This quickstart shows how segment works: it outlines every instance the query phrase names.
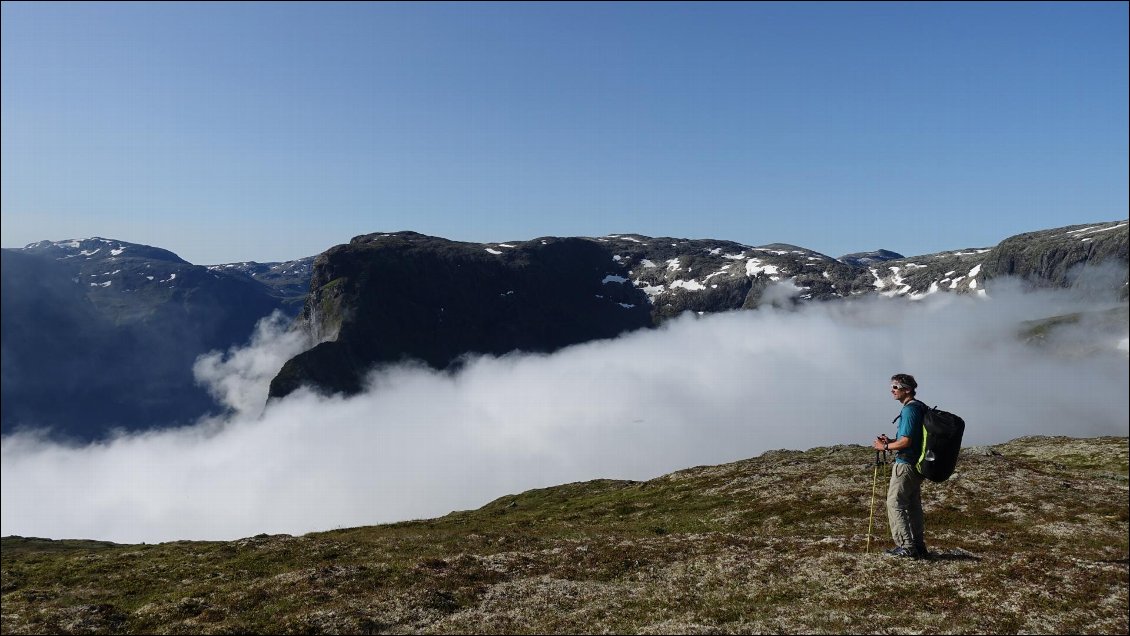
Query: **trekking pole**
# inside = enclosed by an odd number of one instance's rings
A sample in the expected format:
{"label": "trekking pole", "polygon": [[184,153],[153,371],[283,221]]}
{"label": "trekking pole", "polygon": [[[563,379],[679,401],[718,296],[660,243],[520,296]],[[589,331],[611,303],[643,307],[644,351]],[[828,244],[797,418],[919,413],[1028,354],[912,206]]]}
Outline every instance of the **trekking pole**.
{"label": "trekking pole", "polygon": [[873,476],[873,489],[870,510],[869,528],[868,529],[866,553],[869,553],[872,533],[874,513],[874,506],[877,487],[878,473],[880,462],[880,451],[876,450],[875,452],[876,456],[874,465]]}

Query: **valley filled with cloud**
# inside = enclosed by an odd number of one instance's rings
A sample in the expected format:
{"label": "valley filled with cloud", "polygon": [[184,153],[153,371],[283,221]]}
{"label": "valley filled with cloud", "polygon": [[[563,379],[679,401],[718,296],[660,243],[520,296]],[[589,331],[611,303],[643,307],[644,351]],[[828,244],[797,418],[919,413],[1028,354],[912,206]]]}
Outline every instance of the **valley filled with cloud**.
{"label": "valley filled with cloud", "polygon": [[[598,478],[643,480],[692,466],[736,461],[773,449],[802,449],[835,444],[868,444],[878,433],[894,433],[890,422],[900,409],[888,392],[888,377],[901,371],[918,377],[920,400],[965,417],[965,446],[999,443],[1025,435],[1127,436],[1127,321],[1108,314],[1125,303],[1080,289],[1028,293],[998,278],[987,297],[939,293],[919,301],[883,297],[677,318],[657,328],[566,348],[555,353],[468,357],[457,371],[441,372],[409,364],[375,370],[363,395],[326,397],[304,390],[265,405],[269,381],[286,360],[310,344],[277,318],[265,321],[247,347],[200,358],[196,377],[231,409],[229,416],[204,420],[191,427],[126,435],[86,446],[59,444],[31,434],[7,435],[2,441],[2,534],[135,542],[231,539],[263,533],[293,534],[441,515],[529,489]],[[1074,318],[1041,329],[1034,321],[1067,315]]]}

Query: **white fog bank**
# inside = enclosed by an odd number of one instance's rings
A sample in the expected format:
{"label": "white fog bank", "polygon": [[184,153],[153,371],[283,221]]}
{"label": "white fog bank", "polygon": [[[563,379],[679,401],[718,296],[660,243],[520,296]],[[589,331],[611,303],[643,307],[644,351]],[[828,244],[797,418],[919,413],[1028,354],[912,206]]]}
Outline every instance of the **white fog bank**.
{"label": "white fog bank", "polygon": [[572,347],[553,354],[474,358],[457,374],[444,374],[417,367],[396,367],[376,373],[362,396],[326,398],[303,390],[261,410],[267,382],[299,345],[293,336],[266,325],[246,349],[201,359],[196,372],[237,414],[190,428],[128,436],[86,447],[63,446],[25,435],[6,436],[2,443],[2,534],[138,542],[239,538],[265,532],[290,534],[442,515],[452,510],[476,508],[500,496],[534,488],[597,478],[646,479],[691,466],[731,462],[778,448],[803,449],[832,444],[866,444],[881,432],[893,433],[890,422],[900,408],[888,394],[888,378],[899,371],[916,375],[922,401],[961,414],[967,422],[965,445],[997,443],[1025,435],[1128,435],[1127,327],[1080,323],[1057,328],[1049,346],[1024,345],[1016,336],[1021,321],[1095,308],[1069,293],[1019,294],[1000,285],[988,299],[943,294],[918,302],[885,299],[808,305],[797,311],[770,309],[677,319],[658,329]]}

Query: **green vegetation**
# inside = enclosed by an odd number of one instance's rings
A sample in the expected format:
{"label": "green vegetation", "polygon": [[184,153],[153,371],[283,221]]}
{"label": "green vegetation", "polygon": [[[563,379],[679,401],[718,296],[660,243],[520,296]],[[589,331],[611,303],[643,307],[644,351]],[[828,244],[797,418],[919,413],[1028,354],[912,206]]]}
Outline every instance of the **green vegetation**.
{"label": "green vegetation", "polygon": [[[818,448],[806,452],[776,451],[728,465],[693,468],[645,482],[603,480],[570,484],[503,497],[476,510],[454,512],[441,518],[296,536],[262,535],[236,541],[132,545],[7,537],[2,540],[3,633],[816,633],[1126,633],[1128,594],[1128,439],[1024,438],[988,449],[969,449],[950,482],[925,485],[928,540],[937,557],[929,562],[894,562],[878,553],[889,544],[882,501],[877,502],[871,554],[865,552],[874,453],[861,445]],[[897,605],[910,573],[921,582],[912,605]]]}
{"label": "green vegetation", "polygon": [[340,329],[343,318],[342,314],[341,299],[348,280],[344,277],[340,277],[332,280],[318,289],[311,295],[311,299],[316,302],[320,314],[316,317],[318,329],[325,333],[335,333]]}
{"label": "green vegetation", "polygon": [[1078,312],[1036,320],[1024,321],[1018,335],[1025,342],[1035,344],[1043,344],[1062,327],[1084,323],[1088,325],[1093,329],[1098,330],[1116,335],[1123,332],[1130,317],[1130,305],[1123,304],[1106,310],[1090,312]]}

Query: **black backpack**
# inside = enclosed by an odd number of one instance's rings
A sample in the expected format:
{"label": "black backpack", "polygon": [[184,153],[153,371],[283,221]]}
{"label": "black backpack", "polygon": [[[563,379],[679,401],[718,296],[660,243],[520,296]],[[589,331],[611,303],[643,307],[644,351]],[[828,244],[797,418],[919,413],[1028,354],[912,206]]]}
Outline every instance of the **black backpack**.
{"label": "black backpack", "polygon": [[[913,467],[921,476],[934,482],[944,482],[951,476],[955,469],[958,460],[965,423],[961,417],[949,412],[939,410],[936,406],[931,408],[920,402],[924,408],[922,444]],[[900,418],[896,417],[895,422]]]}
{"label": "black backpack", "polygon": [[926,411],[923,423],[924,431],[922,449],[915,466],[918,473],[931,481],[942,482],[948,479],[954,471],[958,460],[965,423],[961,417],[955,414],[939,410],[936,406]]}

